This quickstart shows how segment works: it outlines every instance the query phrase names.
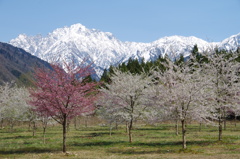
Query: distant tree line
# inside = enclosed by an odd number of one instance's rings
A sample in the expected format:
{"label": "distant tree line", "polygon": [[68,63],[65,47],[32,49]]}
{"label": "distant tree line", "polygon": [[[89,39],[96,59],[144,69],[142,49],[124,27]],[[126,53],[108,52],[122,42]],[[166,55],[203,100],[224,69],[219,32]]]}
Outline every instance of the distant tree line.
{"label": "distant tree line", "polygon": [[[169,59],[168,55],[163,56],[159,55],[157,59],[152,61],[147,61],[143,58],[139,60],[137,59],[129,58],[129,60],[120,64],[116,66],[112,65],[110,65],[109,69],[104,69],[104,71],[100,79],[100,81],[106,82],[108,83],[110,82],[110,78],[114,71],[112,71],[116,68],[123,72],[129,72],[133,74],[140,74],[144,72],[147,73],[153,68],[157,68],[163,72],[167,69],[165,64],[168,60],[172,60],[170,59]],[[197,45],[194,45],[190,56],[186,57],[183,56],[183,54],[180,54],[179,57],[175,57],[173,62],[177,65],[179,65],[189,59],[190,57],[191,56],[195,57],[196,62],[200,63],[198,64],[204,63],[208,63],[209,61],[210,56],[207,55],[212,54],[224,54],[226,58],[230,58],[233,54],[237,54],[238,55],[235,60],[240,63],[240,47],[235,51],[229,51],[222,49],[215,48],[209,51],[210,52],[206,51],[204,53],[200,53]]]}

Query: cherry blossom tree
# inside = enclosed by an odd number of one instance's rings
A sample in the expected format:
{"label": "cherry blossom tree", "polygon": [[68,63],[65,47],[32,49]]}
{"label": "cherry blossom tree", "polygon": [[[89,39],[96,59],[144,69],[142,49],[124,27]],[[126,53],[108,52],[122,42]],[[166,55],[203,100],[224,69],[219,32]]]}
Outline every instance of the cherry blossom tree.
{"label": "cherry blossom tree", "polygon": [[[186,141],[186,123],[191,120],[195,120],[199,121],[210,122],[209,119],[212,116],[211,111],[211,107],[209,107],[205,99],[206,95],[205,94],[205,90],[207,83],[202,74],[201,69],[197,69],[196,64],[187,63],[195,60],[190,60],[187,62],[183,62],[177,65],[172,61],[168,60],[167,70],[164,72],[154,70],[152,74],[155,80],[154,84],[152,88],[152,99],[156,101],[156,109],[160,109],[164,115],[160,114],[160,116],[164,116],[170,115],[168,116],[176,115],[175,120],[180,120],[182,127],[182,148],[186,149],[187,146]],[[196,67],[193,72],[193,69],[189,66],[194,66]]]}
{"label": "cherry blossom tree", "polygon": [[0,103],[0,108],[1,118],[7,120],[9,123],[11,133],[13,130],[14,123],[17,121],[25,120],[26,119],[26,115],[28,111],[29,106],[27,103],[27,99],[29,95],[27,89],[22,87],[22,88],[16,87],[18,86],[14,83],[13,82],[9,83],[6,83],[2,86],[0,88],[0,98],[1,96]]}
{"label": "cherry blossom tree", "polygon": [[[111,112],[108,108],[103,106],[104,107],[98,107],[97,112],[95,112],[99,115],[97,116],[102,119],[107,122],[107,123],[109,127],[109,135],[112,136],[112,133],[113,123],[115,123],[115,128],[117,129],[118,124],[121,123],[125,122],[123,118],[122,119],[121,115],[109,113]],[[105,100],[104,98],[103,100]]]}
{"label": "cherry blossom tree", "polygon": [[128,72],[122,72],[119,70],[115,69],[113,75],[109,78],[111,78],[111,83],[106,85],[106,87],[101,88],[100,91],[102,96],[99,100],[98,105],[101,105],[105,109],[105,113],[110,114],[114,117],[109,119],[121,118],[127,123],[129,142],[132,143],[132,136],[133,122],[139,119],[144,118],[148,116],[152,110],[150,106],[147,94],[148,89],[150,81],[150,78],[143,74],[137,75],[139,74],[134,75]]}
{"label": "cherry blossom tree", "polygon": [[4,111],[4,110],[6,106],[6,101],[7,101],[9,96],[7,95],[9,95],[9,91],[12,84],[8,83],[4,83],[4,84],[0,86],[0,116],[1,124],[1,128],[3,128],[3,121],[5,116]]}
{"label": "cherry blossom tree", "polygon": [[[37,125],[36,127],[36,123],[38,119],[37,113],[33,110],[32,106],[28,105],[30,106],[27,108],[26,116],[25,114],[26,118],[26,119],[29,123],[29,131],[32,127],[32,135],[35,136]],[[28,99],[25,100],[28,101]]]}
{"label": "cherry blossom tree", "polygon": [[95,89],[97,84],[94,82],[87,82],[83,79],[88,76],[92,74],[91,65],[86,65],[83,63],[79,66],[77,66],[73,63],[67,63],[62,67],[57,64],[51,64],[52,69],[40,69],[36,70],[35,74],[36,82],[36,89],[30,89],[31,98],[32,98],[30,102],[35,108],[36,111],[49,115],[57,122],[62,125],[63,133],[63,144],[62,151],[66,153],[66,141],[67,125],[68,121],[74,117],[83,113],[88,113],[93,111],[94,109],[93,103],[95,99],[96,95]]}
{"label": "cherry blossom tree", "polygon": [[46,131],[50,118],[50,116],[48,112],[39,112],[41,111],[38,112],[34,111],[34,110],[33,108],[31,112],[35,113],[35,114],[37,117],[40,122],[41,120],[43,131],[43,142],[45,145],[46,135]]}
{"label": "cherry blossom tree", "polygon": [[214,50],[209,50],[210,54],[208,56],[209,62],[204,65],[204,69],[205,73],[204,74],[208,76],[209,81],[210,89],[209,87],[208,95],[209,101],[211,105],[215,110],[213,111],[215,115],[218,120],[218,124],[219,130],[218,140],[222,140],[222,125],[224,121],[225,125],[226,127],[226,121],[227,111],[230,110],[240,110],[236,106],[240,107],[237,98],[237,94],[239,91],[239,76],[237,75],[239,72],[239,63],[237,63],[235,59],[237,54],[233,53],[229,53],[216,49]]}

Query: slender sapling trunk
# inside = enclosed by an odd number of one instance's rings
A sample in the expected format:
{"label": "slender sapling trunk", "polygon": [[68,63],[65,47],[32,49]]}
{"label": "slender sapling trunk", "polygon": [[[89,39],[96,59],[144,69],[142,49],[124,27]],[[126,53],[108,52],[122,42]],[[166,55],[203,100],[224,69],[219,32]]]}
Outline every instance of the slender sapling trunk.
{"label": "slender sapling trunk", "polygon": [[77,115],[74,119],[74,127],[76,131],[77,129]]}
{"label": "slender sapling trunk", "polygon": [[112,135],[112,122],[110,122],[109,127],[109,134],[111,138]]}
{"label": "slender sapling trunk", "polygon": [[62,149],[65,154],[66,150],[66,140],[67,126],[67,118],[65,113],[63,116],[63,124],[62,122],[63,130],[63,145]]}
{"label": "slender sapling trunk", "polygon": [[46,141],[45,143],[46,139],[46,127],[43,127],[43,142],[45,145]]}
{"label": "slender sapling trunk", "polygon": [[85,119],[85,126],[87,129],[88,125],[88,116],[86,116]]}
{"label": "slender sapling trunk", "polygon": [[237,127],[237,117],[235,112],[234,116],[235,118],[234,122],[235,120],[235,127]]}
{"label": "slender sapling trunk", "polygon": [[133,120],[131,119],[128,126],[128,133],[129,139],[129,143],[132,143],[132,128]]}
{"label": "slender sapling trunk", "polygon": [[200,122],[199,125],[199,133],[201,131],[202,127],[202,122]]}
{"label": "slender sapling trunk", "polygon": [[179,128],[178,123],[178,119],[176,119],[175,127],[175,131],[177,132],[175,132],[178,137],[179,134]]}
{"label": "slender sapling trunk", "polygon": [[226,110],[224,108],[223,113],[223,117],[224,115],[223,119],[224,125],[224,130],[226,130],[226,122],[227,118],[226,114]]}
{"label": "slender sapling trunk", "polygon": [[218,140],[221,141],[222,139],[222,121],[220,116],[219,119],[219,133]]}
{"label": "slender sapling trunk", "polygon": [[32,134],[32,136],[35,136],[36,132],[36,122],[35,121],[31,122],[33,123]]}
{"label": "slender sapling trunk", "polygon": [[118,130],[118,122],[119,121],[115,120],[115,129]]}
{"label": "slender sapling trunk", "polygon": [[1,118],[1,129],[3,129],[3,118]]}
{"label": "slender sapling trunk", "polygon": [[126,123],[126,131],[127,135],[129,131],[129,126],[127,125],[129,125],[127,121]]}
{"label": "slender sapling trunk", "polygon": [[182,121],[181,119],[182,127],[182,148],[185,149],[187,148],[186,143],[186,124],[184,118]]}

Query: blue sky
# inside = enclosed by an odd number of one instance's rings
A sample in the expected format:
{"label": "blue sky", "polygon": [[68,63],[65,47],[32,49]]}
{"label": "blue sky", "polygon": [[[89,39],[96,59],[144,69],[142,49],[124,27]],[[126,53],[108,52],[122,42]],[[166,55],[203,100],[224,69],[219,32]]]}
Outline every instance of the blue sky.
{"label": "blue sky", "polygon": [[124,41],[147,42],[151,42],[165,36],[179,35],[184,36],[194,36],[212,42],[217,42],[229,37],[240,32],[240,0],[0,0],[0,42],[8,42],[12,39],[23,33],[30,35],[34,35],[39,34],[46,35],[55,29],[74,24],[80,23],[90,29],[94,28],[106,32],[110,32],[120,40]]}

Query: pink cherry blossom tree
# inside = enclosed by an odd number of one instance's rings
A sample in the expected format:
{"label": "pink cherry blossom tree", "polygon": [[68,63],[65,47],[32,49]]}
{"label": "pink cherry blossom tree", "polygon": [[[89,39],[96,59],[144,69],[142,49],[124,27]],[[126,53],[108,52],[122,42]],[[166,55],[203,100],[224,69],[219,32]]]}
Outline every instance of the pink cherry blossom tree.
{"label": "pink cherry blossom tree", "polygon": [[63,133],[63,144],[62,151],[66,153],[66,142],[67,124],[69,120],[78,115],[91,112],[94,110],[93,102],[94,102],[96,95],[96,82],[87,82],[83,79],[88,76],[92,74],[91,65],[85,65],[83,62],[80,66],[76,66],[74,63],[66,64],[62,67],[57,64],[51,64],[52,69],[37,69],[35,73],[36,83],[36,89],[30,89],[30,95],[31,99],[30,103],[34,106],[36,111],[50,116],[57,122],[62,125]]}

